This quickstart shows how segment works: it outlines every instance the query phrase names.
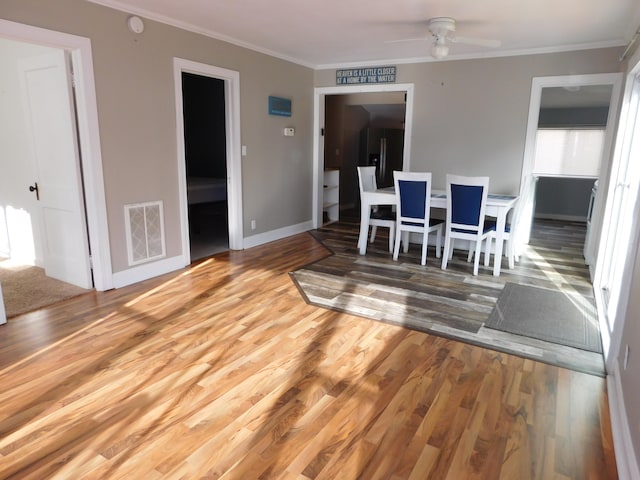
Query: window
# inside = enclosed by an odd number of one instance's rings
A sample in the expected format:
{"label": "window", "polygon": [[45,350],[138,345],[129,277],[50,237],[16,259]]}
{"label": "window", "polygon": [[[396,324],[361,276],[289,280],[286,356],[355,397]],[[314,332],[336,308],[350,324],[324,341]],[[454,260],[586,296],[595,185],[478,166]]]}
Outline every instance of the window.
{"label": "window", "polygon": [[604,128],[590,129],[579,128],[561,129],[556,128],[550,129],[542,128],[537,130],[533,172],[535,175],[548,176],[564,175],[586,177],[598,177],[599,173],[606,130]]}

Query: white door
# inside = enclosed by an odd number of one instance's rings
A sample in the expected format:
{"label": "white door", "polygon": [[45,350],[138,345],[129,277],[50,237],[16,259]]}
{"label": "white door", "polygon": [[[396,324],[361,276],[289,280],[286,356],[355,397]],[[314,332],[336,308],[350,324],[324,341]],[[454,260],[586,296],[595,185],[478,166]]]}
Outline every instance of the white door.
{"label": "white door", "polygon": [[69,60],[65,51],[59,50],[50,54],[26,59],[21,64],[21,74],[26,111],[32,134],[36,173],[32,186],[38,188],[32,193],[38,196],[41,213],[43,237],[43,259],[46,275],[85,288],[92,288],[92,283],[80,167],[76,130],[74,100],[70,77]]}
{"label": "white door", "polygon": [[640,72],[628,81],[628,94],[621,116],[618,132],[619,152],[612,169],[608,196],[606,218],[602,238],[603,246],[601,250],[602,260],[598,259],[599,266],[597,286],[601,288],[605,305],[607,337],[613,333],[615,321],[625,313],[617,310],[620,305],[620,299],[624,287],[623,283],[625,270],[629,269],[629,248],[632,242],[637,220],[637,200],[640,188],[640,129]]}

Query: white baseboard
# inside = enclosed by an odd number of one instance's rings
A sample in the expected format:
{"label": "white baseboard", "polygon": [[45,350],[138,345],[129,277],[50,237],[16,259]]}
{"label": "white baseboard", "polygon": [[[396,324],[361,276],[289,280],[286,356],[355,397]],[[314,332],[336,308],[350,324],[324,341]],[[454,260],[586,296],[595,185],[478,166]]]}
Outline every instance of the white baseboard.
{"label": "white baseboard", "polygon": [[620,379],[618,362],[614,362],[614,373],[607,375],[607,389],[609,400],[609,407],[611,419],[613,439],[618,475],[620,480],[629,480],[640,479],[640,469],[637,460],[629,427],[629,418],[626,411]]}
{"label": "white baseboard", "polygon": [[178,256],[138,266],[119,272],[113,273],[113,284],[114,288],[120,288],[161,275],[186,267],[183,256]]}
{"label": "white baseboard", "polygon": [[244,238],[243,243],[245,249],[254,247],[294,235],[308,231],[314,228],[312,221],[309,221],[282,228]]}
{"label": "white baseboard", "polygon": [[585,216],[566,215],[556,214],[551,214],[539,213],[534,215],[534,219],[544,219],[564,221],[575,222],[582,222],[587,223],[587,217]]}

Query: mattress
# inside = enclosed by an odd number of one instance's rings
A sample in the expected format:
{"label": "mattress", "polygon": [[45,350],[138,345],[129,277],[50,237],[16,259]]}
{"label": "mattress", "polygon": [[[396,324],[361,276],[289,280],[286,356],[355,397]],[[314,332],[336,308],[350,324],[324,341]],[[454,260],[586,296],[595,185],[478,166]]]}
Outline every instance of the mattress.
{"label": "mattress", "polygon": [[187,188],[188,204],[194,204],[214,202],[224,201],[227,200],[226,178],[198,177],[187,177]]}

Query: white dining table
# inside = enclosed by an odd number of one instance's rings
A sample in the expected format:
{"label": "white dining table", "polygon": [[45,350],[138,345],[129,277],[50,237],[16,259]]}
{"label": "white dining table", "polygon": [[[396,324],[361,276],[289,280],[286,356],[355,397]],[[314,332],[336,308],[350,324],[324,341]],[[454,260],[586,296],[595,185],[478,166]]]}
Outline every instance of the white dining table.
{"label": "white dining table", "polygon": [[[496,236],[495,255],[493,269],[493,276],[499,276],[501,267],[507,214],[514,206],[518,199],[517,196],[508,195],[488,194],[485,215],[496,218]],[[363,255],[366,253],[367,240],[369,228],[370,210],[372,206],[381,205],[396,205],[397,201],[394,187],[386,187],[375,190],[362,192],[361,197],[361,212],[360,229],[358,243],[359,253]],[[431,208],[447,208],[446,192],[439,190],[432,190],[431,197]]]}

